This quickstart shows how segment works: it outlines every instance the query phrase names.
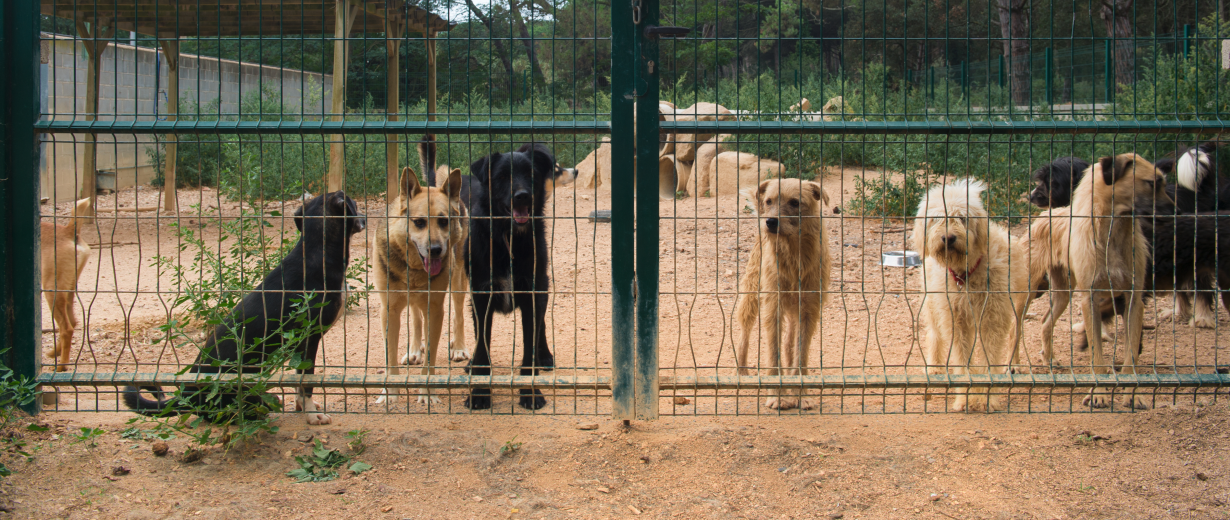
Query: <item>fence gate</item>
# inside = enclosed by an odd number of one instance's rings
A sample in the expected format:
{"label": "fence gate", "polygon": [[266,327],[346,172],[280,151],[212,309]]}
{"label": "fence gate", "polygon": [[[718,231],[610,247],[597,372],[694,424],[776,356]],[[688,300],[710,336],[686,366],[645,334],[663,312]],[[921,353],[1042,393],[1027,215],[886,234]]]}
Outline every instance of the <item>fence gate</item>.
{"label": "fence gate", "polygon": [[[0,85],[0,234],[0,342],[6,367],[55,391],[44,409],[126,411],[121,390],[129,385],[174,387],[203,377],[188,371],[216,324],[286,256],[301,236],[295,213],[310,197],[343,189],[369,220],[348,246],[346,310],[325,336],[311,376],[276,367],[216,378],[285,393],[310,385],[327,412],[581,414],[648,420],[664,415],[917,413],[991,409],[1012,412],[1115,411],[1216,397],[1230,381],[1223,353],[1227,312],[1218,306],[1230,279],[1216,262],[1224,218],[1194,210],[1230,210],[1229,98],[1220,56],[1230,25],[1216,0],[1197,0],[1192,10],[1149,0],[1095,10],[1079,2],[938,5],[912,1],[692,2],[664,0],[489,2],[369,0],[45,0],[3,4],[0,31],[9,80]],[[1048,201],[1030,200],[1034,172],[1065,156],[1091,162],[1135,151],[1173,184],[1200,178],[1198,205],[1173,185],[1165,198],[1136,189],[1110,219],[1172,236],[1148,235],[1153,260],[1114,289],[1148,298],[1118,307],[1123,315],[1145,308],[1136,368],[1122,367],[1133,344],[1124,317],[1107,317],[1103,364],[1097,367],[1078,326],[1090,286],[1029,265],[1037,258],[1067,259],[1080,232],[1048,240],[1039,233],[1101,225],[1064,165]],[[434,135],[434,177],[443,184],[453,167],[476,176],[525,143],[544,144],[558,163],[553,173],[539,171],[532,205],[543,213],[522,215],[498,181],[474,195],[491,213],[444,217],[437,229],[395,204],[407,166],[427,181],[418,146]],[[381,254],[420,272],[432,270],[422,241],[463,230],[493,251],[528,239],[534,255],[469,255],[469,283],[452,287],[381,287]],[[429,375],[413,310],[389,318],[402,332],[389,349],[382,300],[462,292],[460,313],[448,297],[422,314],[423,323],[443,329]],[[474,298],[532,302],[526,310],[491,317],[490,363],[466,370],[477,350]],[[1183,178],[1184,151],[1200,143],[1208,172]],[[56,298],[69,301],[78,324],[53,317]],[[1020,360],[1011,360],[1012,341],[1016,310],[1022,318]],[[922,206],[927,222],[955,210],[939,232],[913,219]],[[1038,356],[1049,324],[1055,325],[1053,360]],[[548,348],[554,371],[522,368]],[[69,278],[77,268],[76,284],[48,286],[50,271]],[[1048,321],[1051,305],[1069,295],[1074,304]],[[65,229],[90,251],[78,256]]]}

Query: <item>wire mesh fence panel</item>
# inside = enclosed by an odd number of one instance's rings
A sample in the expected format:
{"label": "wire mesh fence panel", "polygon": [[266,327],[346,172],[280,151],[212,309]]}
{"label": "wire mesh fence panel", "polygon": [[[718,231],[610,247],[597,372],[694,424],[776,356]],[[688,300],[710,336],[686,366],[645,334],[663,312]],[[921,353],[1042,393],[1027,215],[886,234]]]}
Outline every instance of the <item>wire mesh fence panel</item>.
{"label": "wire mesh fence panel", "polygon": [[[191,395],[171,397],[177,381],[211,380],[200,387],[241,400],[267,388],[286,396],[303,386],[298,371],[312,367],[320,412],[449,412],[610,414],[610,228],[589,215],[610,209],[610,197],[574,184],[577,163],[600,145],[610,100],[587,71],[609,48],[609,34],[579,34],[570,19],[597,17],[597,7],[571,8],[562,16],[552,4],[472,8],[468,4],[342,1],[145,3],[60,0],[42,3],[42,99],[43,222],[74,225],[79,258],[57,254],[49,265],[56,270],[81,267],[75,286],[44,291],[70,301],[79,323],[63,327],[54,312],[44,312],[44,352],[57,351],[42,378],[60,391],[53,410],[99,410],[204,405]],[[302,395],[287,400],[288,410],[314,406]],[[229,381],[243,357],[243,384]],[[528,60],[535,65],[512,70],[512,60]],[[66,336],[64,348],[56,347],[53,332]],[[490,321],[489,331],[475,325],[480,315]],[[351,202],[334,207],[342,192]]]}
{"label": "wire mesh fence panel", "polygon": [[1217,395],[1229,380],[1222,354],[1230,271],[1220,252],[1229,242],[1230,144],[1224,134],[1230,109],[1223,52],[1230,25],[1218,1],[1116,3],[1094,6],[1063,0],[952,5],[905,1],[760,3],[637,0],[631,3],[310,0],[232,1],[47,0],[11,10],[40,25],[32,39],[39,62],[20,83],[36,90],[37,170],[6,173],[38,176],[41,192],[4,191],[6,204],[41,199],[40,264],[14,273],[42,273],[41,346],[41,384],[57,390],[44,404],[55,410],[175,410],[203,415],[294,410],[319,423],[333,413],[540,413],[609,415],[621,419],[694,414],[1122,411]]}
{"label": "wire mesh fence panel", "polygon": [[[1220,216],[1203,212],[1225,209],[1225,73],[1216,56],[1228,26],[1215,4],[1194,2],[1189,10],[1142,2],[1096,9],[1070,2],[941,5],[910,2],[775,4],[741,10],[733,3],[662,3],[663,24],[698,27],[690,37],[662,44],[663,172],[672,172],[674,199],[661,205],[661,413],[683,415],[770,413],[907,413],[983,410],[1022,412],[1122,411],[1216,395],[1223,381],[1222,312],[1211,301],[1219,292]],[[1102,349],[1086,349],[1085,312],[1104,314]],[[1042,359],[1040,346],[1053,339],[1053,354]]]}

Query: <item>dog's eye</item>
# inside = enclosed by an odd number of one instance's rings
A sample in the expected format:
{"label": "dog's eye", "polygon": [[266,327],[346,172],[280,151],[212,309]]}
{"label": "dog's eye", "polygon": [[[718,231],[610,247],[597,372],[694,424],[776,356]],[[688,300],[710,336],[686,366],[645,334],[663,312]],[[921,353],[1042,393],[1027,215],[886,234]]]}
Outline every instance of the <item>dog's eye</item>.
{"label": "dog's eye", "polygon": [[789,204],[792,208],[796,208],[799,207],[799,200],[795,199],[790,199]]}
{"label": "dog's eye", "polygon": [[438,226],[442,229],[447,229],[449,224],[447,218],[438,218],[437,221]]}
{"label": "dog's eye", "polygon": [[768,198],[763,202],[767,205],[773,204],[772,203],[773,198]]}
{"label": "dog's eye", "polygon": [[420,219],[414,219],[413,222],[416,227],[420,229],[421,229],[425,228],[427,224],[426,219]]}

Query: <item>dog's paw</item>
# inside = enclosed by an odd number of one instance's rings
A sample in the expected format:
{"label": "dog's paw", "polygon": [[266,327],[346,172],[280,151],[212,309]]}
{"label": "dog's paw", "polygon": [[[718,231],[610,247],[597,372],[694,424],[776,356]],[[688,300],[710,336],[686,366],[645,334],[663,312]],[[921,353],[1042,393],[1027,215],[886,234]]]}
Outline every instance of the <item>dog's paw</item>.
{"label": "dog's paw", "polygon": [[766,398],[765,405],[767,408],[781,411],[797,408],[800,406],[799,398],[793,397],[779,397]]}
{"label": "dog's paw", "polygon": [[519,405],[525,409],[534,410],[539,410],[546,406],[547,402],[539,390],[533,389],[523,389],[520,391],[521,395],[519,401]]}
{"label": "dog's paw", "polygon": [[1201,328],[1212,329],[1217,327],[1217,320],[1216,316],[1202,316],[1193,318],[1192,323],[1195,327]]}
{"label": "dog's paw", "polygon": [[390,392],[386,389],[381,391],[381,395],[376,399],[375,404],[379,405],[382,404],[386,404],[386,403],[390,405],[395,404],[399,392],[395,391],[394,392]]}
{"label": "dog's paw", "polygon": [[1142,410],[1146,410],[1150,408],[1145,402],[1141,396],[1136,396],[1134,395],[1129,398],[1128,402],[1128,406],[1133,409]]}
{"label": "dog's paw", "polygon": [[555,367],[555,360],[553,354],[545,348],[538,350],[537,357],[535,361],[535,367],[540,371],[552,371]]}
{"label": "dog's paw", "polygon": [[424,349],[420,348],[404,354],[400,362],[405,365],[418,365],[423,363],[425,359]]}
{"label": "dog's paw", "polygon": [[1105,408],[1109,406],[1110,401],[1106,393],[1095,390],[1094,392],[1086,396],[1083,400],[1084,405],[1094,408]]}
{"label": "dog's paw", "polygon": [[1165,320],[1173,319],[1176,323],[1186,321],[1190,318],[1187,313],[1173,307],[1165,308],[1160,311],[1157,316],[1158,321],[1167,321]]}
{"label": "dog's paw", "polygon": [[967,411],[968,407],[967,400],[965,396],[959,396],[954,399],[951,411],[956,412],[962,412]]}
{"label": "dog's paw", "polygon": [[465,400],[464,405],[467,408],[473,410],[478,410],[489,409],[492,405],[492,401],[490,389],[473,389],[470,396]]}
{"label": "dog's paw", "polygon": [[1012,365],[1009,370],[1009,374],[1028,374],[1032,373],[1032,368],[1030,365],[1022,364]]}
{"label": "dog's paw", "polygon": [[439,397],[432,395],[429,396],[426,389],[420,389],[419,394],[416,401],[420,404],[429,404],[437,405],[442,403]]}
{"label": "dog's paw", "polygon": [[453,362],[458,363],[470,360],[469,352],[464,349],[455,349],[450,346],[449,355],[449,359]]}
{"label": "dog's paw", "polygon": [[324,425],[331,424],[331,417],[324,413],[316,412],[306,414],[307,422],[310,425]]}

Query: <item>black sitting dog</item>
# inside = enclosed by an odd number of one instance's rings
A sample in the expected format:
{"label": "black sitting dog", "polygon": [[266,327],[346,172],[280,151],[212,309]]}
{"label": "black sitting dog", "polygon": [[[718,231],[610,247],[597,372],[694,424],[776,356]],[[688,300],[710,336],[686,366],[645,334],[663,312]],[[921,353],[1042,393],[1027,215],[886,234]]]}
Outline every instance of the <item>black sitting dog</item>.
{"label": "black sitting dog", "polygon": [[[490,345],[493,313],[508,314],[520,308],[522,315],[523,348],[520,375],[535,375],[541,370],[554,369],[554,358],[547,343],[545,316],[548,308],[549,266],[548,246],[543,215],[548,183],[556,177],[556,165],[551,151],[541,144],[526,144],[511,153],[494,153],[473,163],[462,185],[461,198],[470,212],[470,236],[465,250],[466,268],[471,284],[471,296],[477,345],[467,370],[472,375],[491,375]],[[464,404],[471,409],[491,408],[491,388],[475,387]],[[538,389],[522,389],[519,404],[524,408],[538,410],[547,404]]]}
{"label": "black sitting dog", "polygon": [[1090,166],[1088,162],[1076,157],[1063,157],[1055,160],[1037,169],[1032,175],[1032,179],[1036,184],[1036,188],[1029,194],[1029,202],[1042,209],[1065,207],[1071,205],[1071,195],[1075,187],[1083,177],[1084,173]]}
{"label": "black sitting dog", "polygon": [[[302,234],[294,247],[251,293],[247,294],[228,317],[214,329],[188,373],[209,374],[235,371],[243,344],[242,372],[259,372],[258,364],[266,357],[285,347],[309,365],[306,369],[295,369],[299,373],[312,374],[321,337],[343,312],[345,304],[345,275],[350,258],[350,237],[366,228],[366,221],[353,200],[339,191],[312,198],[294,213],[294,222]],[[149,389],[160,399],[152,401],[141,396],[137,387],[130,386],[125,389],[123,398],[128,407],[145,415],[193,413],[207,404],[209,387],[186,385],[181,397],[197,409],[168,409],[176,400],[163,400],[161,390]],[[332,421],[311,399],[312,388],[299,388],[296,409],[306,412],[309,425],[327,424]],[[287,332],[304,324],[287,322],[297,311],[300,318],[313,327],[294,337],[297,343],[284,344],[283,340]],[[254,410],[269,409],[260,402],[252,402]],[[236,395],[232,394],[222,399],[233,399]]]}

